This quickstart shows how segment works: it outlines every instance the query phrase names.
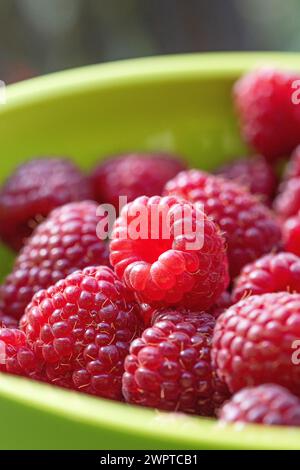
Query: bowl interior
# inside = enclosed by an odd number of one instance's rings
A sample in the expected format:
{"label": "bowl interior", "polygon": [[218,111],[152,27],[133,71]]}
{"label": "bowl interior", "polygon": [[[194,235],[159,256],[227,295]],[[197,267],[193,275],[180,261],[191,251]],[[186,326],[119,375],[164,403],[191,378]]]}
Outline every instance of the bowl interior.
{"label": "bowl interior", "polygon": [[[0,180],[4,180],[19,163],[39,155],[68,155],[87,170],[104,156],[129,151],[149,151],[162,150],[183,154],[191,166],[209,169],[224,161],[248,152],[241,141],[231,99],[232,85],[239,75],[250,68],[271,64],[293,69],[300,69],[300,55],[294,54],[206,54],[151,58],[114,63],[63,72],[7,87],[7,104],[0,106],[0,131],[1,143]],[[241,430],[231,427],[222,428],[213,421],[172,415],[132,407],[61,390],[13,377],[0,376],[0,412],[11,424],[0,432],[0,448],[7,448],[251,448],[300,448],[300,431],[271,429],[249,426]],[[14,256],[5,247],[0,246],[0,277],[9,271]],[[32,425],[29,434],[24,424],[29,420]]]}

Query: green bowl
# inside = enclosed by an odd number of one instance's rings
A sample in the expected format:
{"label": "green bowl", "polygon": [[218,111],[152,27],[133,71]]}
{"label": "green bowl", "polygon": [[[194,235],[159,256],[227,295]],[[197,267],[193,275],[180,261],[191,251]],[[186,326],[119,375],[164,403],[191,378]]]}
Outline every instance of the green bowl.
{"label": "green bowl", "polygon": [[[272,53],[196,54],[133,60],[83,68],[34,79],[7,88],[7,104],[0,106],[0,116],[1,180],[5,179],[17,164],[38,155],[60,154],[71,155],[83,168],[88,168],[105,155],[134,150],[164,150],[185,155],[191,165],[209,169],[222,162],[246,151],[240,139],[231,99],[231,86],[240,74],[254,67],[269,64],[300,70],[300,55]],[[3,425],[0,431],[0,449],[7,449],[208,449],[216,448],[229,449],[300,449],[300,430],[248,426],[223,426],[212,420],[158,412],[99,399],[1,374],[0,383],[0,414]],[[2,277],[9,269],[13,256],[2,246],[0,252]]]}

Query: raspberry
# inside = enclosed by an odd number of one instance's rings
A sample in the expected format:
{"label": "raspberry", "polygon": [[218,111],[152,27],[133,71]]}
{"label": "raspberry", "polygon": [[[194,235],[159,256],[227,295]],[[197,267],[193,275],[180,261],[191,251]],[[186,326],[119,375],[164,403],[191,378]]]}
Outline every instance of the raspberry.
{"label": "raspberry", "polygon": [[293,153],[290,160],[287,164],[284,174],[282,183],[280,184],[278,194],[274,201],[274,208],[276,212],[283,220],[295,215],[299,212],[300,208],[300,146],[298,146]]}
{"label": "raspberry", "polygon": [[0,371],[18,375],[27,376],[32,378],[36,378],[38,369],[37,363],[34,354],[27,345],[25,334],[21,330],[10,328],[0,328]]}
{"label": "raspberry", "polygon": [[140,324],[138,306],[131,301],[124,287],[109,267],[86,268],[82,271],[78,271],[45,290],[39,291],[34,297],[32,302],[27,308],[25,314],[20,323],[21,328],[25,333],[29,347],[34,351],[37,359],[43,366],[43,374],[44,380],[50,383],[95,395],[113,399],[122,399],[121,382],[124,369],[124,361],[129,349],[129,345],[136,335],[140,335]]}
{"label": "raspberry", "polygon": [[243,389],[234,395],[231,400],[226,403],[220,411],[219,416],[222,421],[229,423],[237,422],[248,423],[254,423],[268,425],[295,426],[300,426],[300,400],[283,387],[272,384],[266,384],[255,387]]}
{"label": "raspberry", "polygon": [[300,213],[297,216],[289,218],[283,223],[282,228],[283,245],[285,250],[293,253],[300,256]]}
{"label": "raspberry", "polygon": [[245,141],[259,153],[266,156],[270,161],[282,156],[289,155],[292,150],[300,143],[300,107],[293,103],[293,95],[295,91],[293,84],[295,80],[299,80],[300,76],[294,73],[280,70],[263,69],[248,73],[237,82],[234,87],[234,101],[239,115],[242,133]]}
{"label": "raspberry", "polygon": [[276,188],[277,180],[274,170],[262,155],[257,155],[252,157],[238,159],[217,169],[216,174],[225,178],[235,181],[250,192],[259,196],[262,202],[269,203],[272,199]]}
{"label": "raspberry", "polygon": [[215,320],[211,315],[203,312],[193,313],[181,309],[180,311],[170,310],[157,316],[154,325],[143,332],[142,337],[135,340],[130,347],[130,352],[125,361],[125,372],[123,378],[123,394],[127,402],[134,404],[166,410],[172,410],[207,416],[212,416],[229,395],[225,385],[218,380],[211,366],[210,353],[212,336]]}
{"label": "raspberry", "polygon": [[103,202],[112,204],[118,208],[120,196],[127,196],[127,202],[130,202],[142,195],[151,196],[161,193],[166,182],[186,167],[185,163],[179,159],[167,154],[127,154],[108,159],[97,167],[94,171],[91,178],[94,190],[95,199],[102,203]]}
{"label": "raspberry", "polygon": [[234,303],[232,299],[232,295],[227,291],[224,291],[214,305],[209,309],[209,313],[215,317],[213,318],[218,318],[222,313]]}
{"label": "raspberry", "polygon": [[[227,262],[223,239],[216,225],[195,205],[180,200],[174,197],[163,197],[155,196],[150,198],[143,196],[125,206],[115,224],[110,245],[110,259],[119,278],[123,280],[127,287],[133,291],[140,302],[156,306],[182,304],[188,308],[204,309],[210,307],[228,285]],[[139,213],[144,215],[139,232],[133,232]],[[170,231],[165,235],[164,231],[167,227],[163,223],[170,220]]]}
{"label": "raspberry", "polygon": [[300,338],[300,294],[292,294],[284,292],[251,296],[233,305],[217,319],[213,340],[212,356],[219,378],[226,383],[232,393],[245,387],[267,383],[273,383],[284,386],[296,395],[300,395],[300,369],[295,360],[293,354],[295,346]]}
{"label": "raspberry", "polygon": [[250,295],[259,295],[268,293],[284,291],[293,292],[300,292],[300,258],[292,253],[280,253],[276,254],[269,254],[245,266],[238,277],[236,278],[233,293],[233,300],[235,302]]}
{"label": "raspberry", "polygon": [[5,315],[0,309],[0,328],[6,327],[7,328],[13,328],[11,329],[17,328],[18,324],[18,321],[13,317],[12,317]]}
{"label": "raspberry", "polygon": [[165,188],[165,194],[179,196],[192,202],[199,202],[203,204],[205,213],[212,217],[224,233],[227,241],[229,266],[232,277],[236,276],[244,265],[279,246],[281,235],[279,226],[269,209],[241,187],[235,183],[198,170],[191,170],[186,172],[182,172],[173,179],[168,182]]}
{"label": "raspberry", "polygon": [[25,308],[37,291],[50,286],[72,272],[87,266],[104,264],[108,264],[108,251],[104,242],[97,237],[96,231],[100,218],[96,215],[97,203],[86,201],[67,204],[52,211],[48,218],[37,227],[32,235],[17,257],[13,271],[6,279],[0,289],[0,308],[8,315],[18,318],[24,313]]}
{"label": "raspberry", "polygon": [[91,198],[90,184],[88,180],[74,164],[66,159],[56,158],[46,158],[33,160],[20,166],[7,181],[0,193],[0,235],[3,241],[16,250],[20,249],[24,243],[24,241],[32,232],[33,228],[55,208],[69,202],[82,200]]}

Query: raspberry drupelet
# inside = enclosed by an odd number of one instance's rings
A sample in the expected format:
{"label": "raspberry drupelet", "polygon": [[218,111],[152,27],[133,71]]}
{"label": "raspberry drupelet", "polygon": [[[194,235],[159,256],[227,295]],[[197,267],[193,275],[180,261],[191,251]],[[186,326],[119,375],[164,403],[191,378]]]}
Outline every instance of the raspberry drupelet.
{"label": "raspberry drupelet", "polygon": [[300,369],[293,357],[294,348],[300,337],[300,294],[292,294],[284,292],[251,296],[233,305],[222,315],[217,320],[213,338],[212,357],[214,366],[220,379],[225,382],[233,393],[245,387],[269,383],[274,383],[285,387],[295,394],[300,396]]}
{"label": "raspberry drupelet", "polygon": [[266,156],[268,160],[273,161],[279,157],[284,156],[288,156],[300,142],[300,109],[299,104],[293,102],[293,96],[297,90],[293,85],[296,81],[300,79],[300,75],[288,71],[265,68],[259,70],[255,70],[240,78],[234,86],[234,99],[236,107],[240,120],[242,134],[246,142],[259,153]]}
{"label": "raspberry drupelet", "polygon": [[184,309],[170,309],[157,315],[153,326],[144,331],[141,338],[136,339],[130,346],[130,353],[125,360],[125,372],[123,378],[123,394],[128,403],[172,411],[178,411],[206,416],[213,416],[221,405],[230,396],[227,387],[219,381],[211,365],[211,342],[215,321],[211,315],[203,312],[190,312]]}
{"label": "raspberry drupelet", "polygon": [[124,367],[124,359],[128,353],[130,344],[141,331],[141,326],[137,304],[133,302],[127,291],[110,268],[106,267],[90,267],[72,274],[46,290],[39,291],[34,297],[32,302],[27,308],[25,314],[20,323],[21,330],[25,333],[28,344],[33,351],[37,359],[42,366],[42,375],[45,381],[52,384],[107,398],[122,400],[121,383]]}
{"label": "raspberry drupelet", "polygon": [[231,277],[235,277],[244,265],[254,260],[262,255],[278,248],[281,240],[281,233],[280,228],[271,211],[254,196],[235,183],[199,170],[191,170],[178,174],[174,179],[169,181],[165,188],[165,194],[181,197],[192,202],[202,203],[205,213],[212,218],[220,227],[226,239],[227,243],[229,266]]}
{"label": "raspberry drupelet", "polygon": [[38,363],[32,350],[28,346],[26,339],[26,335],[18,329],[12,328],[0,328],[0,354],[1,358],[0,365],[0,371],[9,373],[15,375],[27,376],[33,379],[38,379],[39,371]]}
{"label": "raspberry drupelet", "polygon": [[262,202],[269,204],[273,198],[277,183],[277,178],[272,167],[263,156],[259,155],[249,157],[241,158],[233,161],[219,168],[215,172],[215,174],[234,181],[236,182],[253,194],[257,195]]}
{"label": "raspberry drupelet", "polygon": [[23,315],[25,308],[31,300],[34,294],[41,289],[45,289],[72,272],[87,266],[108,264],[108,249],[105,242],[99,239],[96,232],[98,223],[102,219],[96,215],[97,203],[90,201],[83,201],[68,204],[52,211],[47,219],[38,226],[16,259],[12,273],[8,276],[0,287],[0,307],[6,315],[12,316],[18,319]]}
{"label": "raspberry drupelet", "polygon": [[30,161],[18,167],[6,182],[0,191],[0,238],[15,250],[19,250],[32,232],[34,227],[50,213],[54,208],[61,206],[70,202],[91,199],[92,195],[88,178],[80,171],[75,164],[67,159],[61,158],[43,158]]}
{"label": "raspberry drupelet", "polygon": [[253,423],[267,425],[294,426],[300,426],[300,400],[283,387],[272,384],[266,384],[255,387],[243,389],[234,395],[221,409],[219,415],[220,420],[227,423]]}
{"label": "raspberry drupelet", "polygon": [[[134,292],[138,301],[154,306],[165,306],[179,304],[189,308],[205,309],[211,307],[228,285],[227,259],[223,238],[216,224],[206,216],[202,210],[197,206],[174,197],[162,197],[156,196],[149,198],[145,196],[139,198],[125,206],[115,224],[110,245],[110,260],[119,278],[123,280],[126,286]],[[139,214],[143,214],[143,220],[139,222]],[[141,226],[135,231],[137,225]]]}
{"label": "raspberry drupelet", "polygon": [[286,251],[293,253],[300,256],[300,212],[297,215],[289,218],[282,223],[282,230],[283,246]]}
{"label": "raspberry drupelet", "polygon": [[157,153],[150,153],[146,154],[138,153],[131,153],[109,158],[97,166],[92,173],[91,178],[95,199],[101,203],[108,203],[112,204],[117,208],[119,205],[119,196],[127,196],[127,202],[130,202],[142,195],[151,196],[161,193],[166,182],[178,173],[186,168],[185,162],[179,158],[168,154]]}
{"label": "raspberry drupelet", "polygon": [[250,295],[260,295],[266,293],[285,291],[292,292],[300,292],[300,258],[294,254],[282,252],[283,253],[269,254],[245,266],[238,277],[236,278],[232,295],[234,303],[235,302]]}

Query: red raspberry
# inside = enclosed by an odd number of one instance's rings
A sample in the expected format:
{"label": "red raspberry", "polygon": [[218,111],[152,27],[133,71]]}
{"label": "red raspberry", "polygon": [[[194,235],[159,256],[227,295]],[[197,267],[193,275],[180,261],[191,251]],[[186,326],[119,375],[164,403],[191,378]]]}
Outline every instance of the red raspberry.
{"label": "red raspberry", "polygon": [[279,191],[277,196],[274,201],[274,208],[277,213],[281,219],[286,219],[292,216],[297,215],[300,209],[300,146],[298,146],[293,153],[289,162],[288,162],[284,173],[283,180],[279,187]]}
{"label": "red raspberry", "polygon": [[233,277],[237,275],[243,266],[264,254],[278,247],[281,236],[280,228],[269,209],[241,187],[235,183],[198,170],[191,170],[186,172],[182,172],[173,179],[167,183],[165,190],[166,194],[180,196],[190,201],[203,203],[206,214],[212,217],[224,233],[228,244],[228,255],[230,272]]}
{"label": "red raspberry", "polygon": [[11,176],[7,181],[0,193],[0,235],[3,241],[16,250],[19,250],[23,244],[25,239],[32,233],[33,228],[55,208],[69,202],[82,200],[91,198],[90,184],[88,180],[74,164],[66,159],[56,158],[46,158],[42,159],[33,160],[20,166]]}
{"label": "red raspberry", "polygon": [[87,268],[72,274],[46,290],[39,291],[33,299],[20,323],[21,329],[25,332],[28,343],[43,367],[44,380],[50,383],[95,395],[113,399],[122,399],[121,382],[124,369],[124,360],[128,352],[130,343],[140,332],[140,324],[138,306],[131,302],[124,287],[109,267]]}
{"label": "red raspberry", "polygon": [[125,372],[123,378],[123,394],[127,402],[134,404],[166,410],[172,410],[208,416],[212,416],[229,395],[227,389],[217,378],[211,366],[210,353],[212,336],[215,320],[209,313],[192,313],[184,310],[170,310],[162,313],[157,317],[153,327],[145,330],[141,338],[134,340],[130,347],[130,352],[125,361]]}
{"label": "red raspberry", "polygon": [[[204,309],[210,307],[228,285],[227,262],[223,239],[216,225],[197,206],[173,197],[163,197],[155,196],[150,198],[143,196],[125,206],[115,224],[110,245],[110,259],[119,278],[123,279],[127,287],[135,292],[137,299],[141,302],[156,306],[182,304],[188,308]],[[141,213],[144,217],[140,224],[140,229],[135,233],[136,222]],[[163,222],[170,220],[170,232],[163,233],[168,227]]]}
{"label": "red raspberry", "polygon": [[0,328],[4,328],[4,327],[13,329],[18,327],[18,322],[16,318],[5,315],[0,309]]}
{"label": "red raspberry", "polygon": [[283,387],[272,384],[266,384],[255,387],[243,389],[233,396],[231,400],[226,403],[220,411],[219,416],[222,421],[229,423],[235,422],[250,423],[254,423],[268,425],[295,426],[300,426],[300,400]]}
{"label": "red raspberry", "polygon": [[65,205],[52,211],[48,218],[36,228],[33,234],[21,251],[16,260],[13,271],[6,279],[0,289],[0,308],[8,315],[18,318],[24,313],[25,308],[37,291],[50,286],[72,272],[87,266],[104,264],[108,264],[108,251],[105,243],[97,237],[96,229],[100,219],[96,214],[97,203],[90,201],[82,201]]}
{"label": "red raspberry", "polygon": [[300,213],[298,213],[297,216],[289,218],[283,223],[282,228],[283,245],[285,250],[293,253],[300,256]]}
{"label": "red raspberry", "polygon": [[34,354],[27,345],[25,333],[17,329],[4,328],[0,328],[0,371],[18,375],[27,376],[32,378],[36,378],[37,370],[38,366]]}
{"label": "red raspberry", "polygon": [[102,203],[103,202],[113,204],[115,207],[119,207],[119,196],[127,196],[127,202],[131,202],[138,197],[143,195],[150,196],[161,194],[165,183],[179,172],[186,168],[185,162],[168,154],[137,154],[127,154],[107,159],[96,168],[91,177],[95,195],[95,199]]}
{"label": "red raspberry", "polygon": [[269,254],[245,266],[238,277],[236,278],[233,293],[233,300],[235,302],[250,295],[259,295],[268,293],[284,291],[293,292],[300,292],[300,258],[292,253],[280,253],[276,254]]}
{"label": "red raspberry", "polygon": [[218,318],[223,312],[233,304],[232,296],[228,291],[224,291],[214,305],[209,309],[209,313],[215,317],[213,318]]}
{"label": "red raspberry", "polygon": [[272,199],[276,188],[277,180],[274,170],[262,155],[257,155],[252,157],[238,159],[217,169],[216,174],[225,178],[235,181],[250,192],[259,196],[262,202],[269,203]]}
{"label": "red raspberry", "polygon": [[213,347],[212,351],[213,363],[221,380],[227,384],[231,392],[237,391],[247,386],[251,386],[270,382],[284,386],[297,395],[300,395],[300,369],[293,355],[295,346],[300,338],[300,294],[292,294],[285,292],[275,293],[251,296],[233,305],[217,319],[213,340]]}
{"label": "red raspberry", "polygon": [[264,69],[248,73],[239,80],[234,87],[234,97],[235,103],[240,119],[242,133],[245,140],[249,144],[259,153],[266,156],[269,160],[273,160],[281,156],[289,155],[294,148],[300,143],[300,109],[298,105],[293,103],[293,94],[297,91],[293,85],[295,81],[300,79],[300,76],[294,73],[280,70]]}

